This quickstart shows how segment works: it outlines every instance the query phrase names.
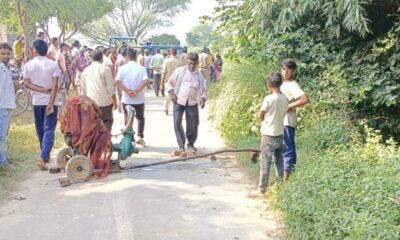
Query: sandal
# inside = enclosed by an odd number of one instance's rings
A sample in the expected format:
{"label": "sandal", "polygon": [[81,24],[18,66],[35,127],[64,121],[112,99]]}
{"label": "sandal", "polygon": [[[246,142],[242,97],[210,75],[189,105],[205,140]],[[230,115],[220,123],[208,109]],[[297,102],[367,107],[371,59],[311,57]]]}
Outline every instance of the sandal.
{"label": "sandal", "polygon": [[36,161],[36,164],[39,169],[43,171],[47,171],[48,169],[48,168],[45,162],[41,159],[40,159]]}
{"label": "sandal", "polygon": [[193,147],[195,146],[188,145],[187,150],[188,148],[188,152],[190,152],[192,154],[196,154],[197,152],[197,148]]}
{"label": "sandal", "polygon": [[141,138],[135,143],[141,145],[144,147],[145,145],[145,143],[143,139]]}

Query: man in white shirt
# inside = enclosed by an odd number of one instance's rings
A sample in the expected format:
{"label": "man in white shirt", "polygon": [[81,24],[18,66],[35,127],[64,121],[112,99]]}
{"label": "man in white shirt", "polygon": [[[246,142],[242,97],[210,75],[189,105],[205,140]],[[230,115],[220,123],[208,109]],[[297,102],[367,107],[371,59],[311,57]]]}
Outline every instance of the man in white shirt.
{"label": "man in white shirt", "polygon": [[[127,48],[126,46],[120,48],[119,51],[120,52],[117,58],[116,64],[116,68],[115,72],[117,73],[119,68],[128,63],[127,56],[126,57]],[[119,112],[122,112],[122,102],[121,104],[122,91],[121,89],[117,87],[116,89],[117,93],[117,108]]]}
{"label": "man in white shirt", "polygon": [[150,62],[150,67],[153,71],[154,77],[154,88],[155,94],[157,97],[159,96],[161,80],[163,63],[164,63],[164,57],[161,53],[161,49],[157,49],[156,53],[153,57]]}
{"label": "man in white shirt", "polygon": [[[149,50],[147,50],[145,51],[144,62],[144,67],[146,68],[149,79],[153,78],[152,77],[152,71],[150,67],[150,63],[152,59],[153,56],[151,55]],[[148,81],[147,88],[147,89],[151,89],[150,82],[151,81]]]}
{"label": "man in white shirt", "polygon": [[71,56],[72,60],[77,58],[79,57],[81,45],[79,41],[74,41],[72,44]]}
{"label": "man in white shirt", "polygon": [[1,43],[0,46],[0,167],[10,168],[9,161],[7,154],[7,138],[11,117],[11,112],[15,107],[15,91],[10,69],[8,65],[11,58],[12,48],[6,43]]}
{"label": "man in white shirt", "polygon": [[71,55],[70,63],[71,61],[71,65],[70,66],[73,73],[71,77],[72,83],[74,89],[77,89],[78,74],[77,67],[77,63],[78,57],[79,59],[81,45],[79,41],[77,41],[77,40],[73,42],[71,46],[72,47],[70,57]]}
{"label": "man in white shirt", "polygon": [[53,37],[52,39],[51,37],[51,44],[48,50],[48,54],[47,55],[51,60],[56,61],[57,61],[56,57],[58,52],[60,51],[59,46],[58,38],[57,37]]}
{"label": "man in white shirt", "polygon": [[[188,53],[188,64],[175,70],[171,77],[167,80],[167,88],[172,100],[174,104],[173,108],[174,126],[176,136],[179,147],[179,151],[184,152],[185,150],[186,137],[188,142],[187,146],[187,150],[192,153],[198,152],[194,145],[197,139],[198,134],[199,116],[199,111],[198,106],[204,108],[207,95],[206,83],[202,74],[197,70],[199,58],[196,53]],[[182,124],[182,119],[184,111],[186,115],[186,136]]]}
{"label": "man in white shirt", "polygon": [[122,91],[122,99],[123,109],[125,117],[125,123],[127,120],[128,114],[127,106],[132,106],[135,111],[135,117],[138,122],[138,128],[137,133],[139,137],[137,143],[144,146],[145,145],[144,138],[144,132],[145,120],[144,116],[145,104],[145,96],[143,90],[147,83],[148,79],[146,68],[140,65],[136,62],[137,58],[137,51],[136,51],[128,47],[127,51],[127,55],[128,63],[119,68],[116,77],[116,81],[117,85]]}
{"label": "man in white shirt", "polygon": [[65,55],[68,51],[69,47],[67,44],[63,43],[61,43],[60,46],[60,50],[56,55],[56,60],[58,64],[60,71],[61,71],[59,81],[59,86],[64,86],[66,91],[68,92],[69,90],[70,81],[69,74],[67,70]]}
{"label": "man in white shirt", "polygon": [[46,57],[48,46],[43,40],[38,39],[34,41],[33,45],[34,49],[34,58],[25,65],[23,73],[24,81],[25,86],[32,91],[32,97],[35,125],[40,145],[41,151],[40,157],[37,161],[37,166],[42,170],[46,170],[48,169],[46,165],[50,159],[50,153],[54,144],[54,133],[57,122],[57,113],[59,104],[56,100],[56,98],[58,87],[58,80],[60,75],[60,71],[57,62],[53,61]]}
{"label": "man in white shirt", "polygon": [[112,73],[110,68],[102,64],[103,58],[103,54],[101,50],[95,50],[93,54],[93,63],[84,70],[81,77],[81,87],[82,95],[90,97],[99,107],[102,113],[102,121],[111,133],[113,121],[113,109],[116,110],[116,101],[114,81]]}

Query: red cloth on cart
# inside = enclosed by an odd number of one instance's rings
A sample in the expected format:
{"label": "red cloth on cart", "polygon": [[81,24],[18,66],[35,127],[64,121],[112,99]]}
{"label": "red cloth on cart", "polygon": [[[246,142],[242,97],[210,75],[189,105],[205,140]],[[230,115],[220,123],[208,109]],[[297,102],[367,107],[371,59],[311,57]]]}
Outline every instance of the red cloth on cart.
{"label": "red cloth on cart", "polygon": [[79,148],[80,154],[85,156],[89,156],[93,164],[94,171],[93,172],[95,177],[99,178],[107,176],[110,167],[111,149],[111,134],[102,121],[102,116],[99,108],[88,96],[71,96],[62,110],[60,121],[61,131],[65,137],[70,136],[72,139],[72,147]]}

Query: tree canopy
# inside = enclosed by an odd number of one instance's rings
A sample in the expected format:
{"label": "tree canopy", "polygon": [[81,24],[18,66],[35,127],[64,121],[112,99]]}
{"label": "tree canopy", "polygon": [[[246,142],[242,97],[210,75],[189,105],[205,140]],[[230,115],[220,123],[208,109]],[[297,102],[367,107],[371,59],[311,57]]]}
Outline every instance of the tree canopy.
{"label": "tree canopy", "polygon": [[186,33],[186,41],[189,47],[196,48],[201,48],[205,46],[209,46],[213,39],[214,39],[213,32],[213,26],[210,24],[204,23],[202,23],[198,25],[193,27],[190,31]]}
{"label": "tree canopy", "polygon": [[[336,109],[340,106],[348,109],[351,113],[351,117],[355,122],[366,121],[369,126],[381,130],[385,137],[394,137],[400,140],[400,121],[395,113],[399,112],[400,94],[400,86],[397,81],[400,77],[398,56],[400,52],[398,41],[400,37],[400,20],[399,15],[400,1],[396,0],[379,1],[365,0],[295,0],[246,0],[242,1],[226,0],[218,0],[219,6],[216,10],[216,17],[212,19],[217,25],[217,32],[223,34],[231,34],[234,45],[226,56],[237,61],[245,59],[250,59],[261,62],[273,62],[277,63],[284,58],[290,57],[296,59],[299,63],[299,77],[310,91],[315,93],[313,98],[324,111]],[[339,94],[333,96],[331,92]],[[330,92],[325,92],[330,87]]]}
{"label": "tree canopy", "polygon": [[49,21],[54,18],[57,19],[58,25],[62,33],[58,36],[62,41],[67,40],[80,30],[81,27],[101,17],[113,9],[113,3],[109,0],[88,0],[84,1],[78,0],[70,0],[66,1],[60,0],[9,0],[11,1],[0,0],[2,18],[0,21],[6,25],[12,32],[18,33],[25,32],[28,34],[34,34],[37,27],[41,28],[49,35],[48,29]]}
{"label": "tree canopy", "polygon": [[64,41],[71,38],[74,34],[78,32],[87,24],[97,20],[106,14],[112,11],[114,7],[113,3],[109,0],[87,0],[83,1],[79,0],[70,0],[66,1],[60,0],[50,1],[53,3],[49,7],[50,12],[54,12],[54,16],[58,20],[58,25],[61,31],[59,38]]}
{"label": "tree canopy", "polygon": [[157,45],[180,45],[180,41],[177,39],[175,35],[165,33],[160,35],[156,35],[150,36],[152,37],[148,39],[152,44]]}
{"label": "tree canopy", "polygon": [[106,43],[111,36],[119,35],[135,37],[141,40],[149,31],[158,27],[167,26],[171,24],[171,19],[177,14],[186,9],[191,0],[112,0],[115,6],[114,11],[108,14],[100,20],[86,26],[82,29],[82,33],[98,43]]}

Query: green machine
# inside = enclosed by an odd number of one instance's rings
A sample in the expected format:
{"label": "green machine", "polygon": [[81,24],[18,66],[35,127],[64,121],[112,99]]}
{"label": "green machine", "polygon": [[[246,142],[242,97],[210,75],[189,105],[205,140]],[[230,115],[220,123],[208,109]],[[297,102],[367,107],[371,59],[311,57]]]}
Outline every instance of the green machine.
{"label": "green machine", "polygon": [[[84,182],[88,180],[92,175],[94,169],[91,161],[88,156],[81,155],[78,148],[70,147],[65,147],[58,152],[57,157],[57,164],[59,168],[64,169],[67,174],[68,178],[71,182]],[[112,152],[116,152],[118,155],[117,159],[111,159],[111,164],[119,166],[120,162],[124,161],[134,153],[139,153],[138,149],[132,141],[135,133],[133,129],[134,116],[135,114],[134,108],[128,105],[127,110],[129,114],[128,116],[128,120],[125,127],[119,135],[122,135],[122,140],[118,143],[112,143]],[[67,136],[66,141],[67,145],[71,146],[71,140]]]}
{"label": "green machine", "polygon": [[128,105],[127,109],[129,113],[128,121],[125,128],[121,133],[123,137],[120,142],[116,144],[112,143],[112,151],[118,153],[118,162],[122,160],[122,161],[125,160],[134,153],[139,153],[138,149],[135,146],[132,142],[135,133],[133,130],[134,108]]}

